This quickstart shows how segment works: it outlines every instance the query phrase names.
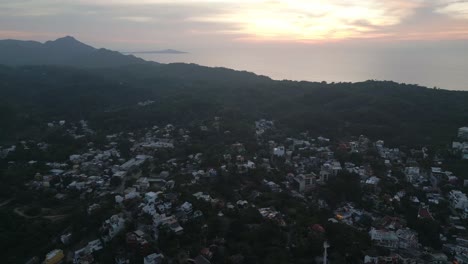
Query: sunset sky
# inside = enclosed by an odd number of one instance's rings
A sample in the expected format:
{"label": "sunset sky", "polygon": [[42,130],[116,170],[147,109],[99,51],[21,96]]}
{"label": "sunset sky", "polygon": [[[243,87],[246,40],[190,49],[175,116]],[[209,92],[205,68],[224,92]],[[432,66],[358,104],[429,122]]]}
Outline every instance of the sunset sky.
{"label": "sunset sky", "polygon": [[163,62],[193,62],[210,66],[221,66],[252,71],[278,78],[314,80],[332,80],[355,81],[374,78],[442,86],[454,89],[468,89],[468,78],[465,73],[468,59],[468,1],[452,0],[231,0],[22,0],[10,1],[0,0],[0,39],[8,38],[45,41],[69,35],[96,47],[105,47],[121,51],[140,51],[166,49],[176,49],[189,52],[190,55],[167,58],[163,56],[148,58]]}
{"label": "sunset sky", "polygon": [[0,38],[37,39],[46,39],[67,35],[77,35],[81,39],[104,45],[111,45],[117,47],[132,47],[206,45],[240,42],[306,42],[311,43],[368,39],[388,41],[405,40],[451,40],[468,38],[468,1],[448,0],[299,0],[207,0],[203,1],[187,0],[25,0],[7,1],[1,0],[0,17]]}

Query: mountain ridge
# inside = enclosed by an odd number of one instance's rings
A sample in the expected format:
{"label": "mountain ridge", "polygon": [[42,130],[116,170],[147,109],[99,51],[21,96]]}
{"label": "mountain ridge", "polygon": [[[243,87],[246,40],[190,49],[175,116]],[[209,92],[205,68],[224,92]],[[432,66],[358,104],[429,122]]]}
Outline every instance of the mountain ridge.
{"label": "mountain ridge", "polygon": [[[307,131],[327,136],[366,135],[409,145],[447,142],[457,128],[468,125],[468,92],[431,89],[416,85],[402,84],[389,81],[376,81],[331,83],[281,80],[277,81],[254,73],[218,67],[207,67],[194,64],[181,63],[161,64],[148,62],[123,55],[115,51],[91,48],[71,37],[66,37],[46,44],[36,42],[0,41],[0,55],[6,52],[1,46],[26,46],[25,50],[34,56],[36,50],[52,46],[55,50],[54,57],[35,65],[21,65],[20,60],[13,65],[0,65],[0,142],[37,135],[49,120],[76,120],[87,119],[103,132],[112,127],[131,129],[163,122],[172,123],[189,123],[206,122],[216,116],[232,120],[234,125],[226,130],[241,129],[248,130],[254,120],[265,118],[276,120],[285,127],[299,131]],[[82,53],[86,55],[73,57],[73,63],[66,63],[70,57],[61,58],[60,54],[67,53],[70,46],[75,46],[75,54]],[[156,101],[154,105],[143,108],[137,106],[139,102],[148,100]],[[98,62],[102,67],[94,67]]]}
{"label": "mountain ridge", "polygon": [[[47,128],[45,124],[51,120],[89,120],[98,130],[105,131],[111,128],[130,129],[167,123],[181,124],[206,122],[214,117],[218,116],[235,124],[229,130],[241,129],[246,133],[254,120],[266,118],[278,121],[278,125],[297,131],[308,131],[312,133],[331,137],[365,135],[394,143],[410,145],[437,144],[450,141],[458,127],[468,125],[468,92],[433,89],[388,81],[368,81],[357,83],[341,83],[277,81],[251,73],[219,68],[212,68],[189,64],[143,64],[109,68],[84,68],[53,66],[24,66],[18,67],[0,66],[0,113],[2,128],[0,132],[0,142],[30,137],[32,132]],[[138,102],[153,100],[153,105],[146,107],[138,107]]]}
{"label": "mountain ridge", "polygon": [[31,65],[61,65],[81,67],[110,67],[133,64],[139,64],[150,63],[140,58],[130,55],[125,55],[118,52],[105,49],[97,49],[78,40],[71,36],[68,36],[45,42],[14,40],[12,39],[0,40],[0,64],[12,66]]}

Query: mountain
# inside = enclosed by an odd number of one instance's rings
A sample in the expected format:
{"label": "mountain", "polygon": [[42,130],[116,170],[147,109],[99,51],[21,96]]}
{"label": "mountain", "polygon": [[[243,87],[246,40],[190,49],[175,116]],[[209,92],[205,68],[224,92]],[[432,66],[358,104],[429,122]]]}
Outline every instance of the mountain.
{"label": "mountain", "polygon": [[[88,120],[93,128],[104,133],[116,130],[131,131],[139,128],[170,123],[183,125],[208,123],[215,116],[222,117],[224,128],[240,136],[239,140],[253,135],[251,129],[254,121],[261,118],[273,119],[284,129],[297,132],[308,131],[313,134],[337,138],[366,135],[374,139],[382,139],[391,144],[403,144],[409,146],[419,146],[427,144],[446,144],[455,136],[457,128],[468,125],[468,92],[440,90],[386,81],[369,81],[357,83],[342,83],[275,81],[267,77],[223,68],[212,68],[191,64],[144,64],[107,68],[74,68],[55,66],[28,66],[16,67],[0,66],[0,142],[38,137],[47,129],[47,123],[56,120]],[[137,102],[149,100],[154,101],[150,106],[140,107]]]}
{"label": "mountain", "polygon": [[0,64],[13,66],[24,65],[60,65],[84,67],[109,67],[133,64],[149,63],[144,60],[131,55],[124,55],[118,52],[105,49],[97,49],[81,42],[70,36],[68,36],[52,41],[48,41],[44,43],[33,41],[7,40],[0,40]]}
{"label": "mountain", "polygon": [[[105,133],[112,129],[127,130],[163,123],[199,124],[218,116],[225,120],[226,130],[237,131],[242,135],[253,135],[249,130],[256,119],[265,118],[276,120],[278,125],[297,132],[308,131],[317,135],[336,137],[356,136],[363,134],[397,144],[415,145],[447,143],[455,133],[457,128],[468,124],[468,92],[439,90],[387,81],[369,81],[357,83],[341,83],[278,81],[251,73],[223,68],[213,68],[184,63],[162,64],[147,62],[141,59],[105,49],[96,49],[71,37],[66,37],[43,43],[31,41],[3,40],[0,44],[0,68],[0,142],[36,137],[43,133],[47,123],[54,120],[88,120],[96,129]],[[139,107],[138,102],[149,100],[156,102],[148,107]]]}

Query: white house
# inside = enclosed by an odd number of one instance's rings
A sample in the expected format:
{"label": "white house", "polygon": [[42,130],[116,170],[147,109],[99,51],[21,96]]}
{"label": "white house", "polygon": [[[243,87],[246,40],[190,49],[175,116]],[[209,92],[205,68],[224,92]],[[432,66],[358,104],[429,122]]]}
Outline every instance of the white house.
{"label": "white house", "polygon": [[468,199],[466,195],[462,192],[457,190],[451,190],[449,194],[449,199],[453,208],[458,209],[465,210],[467,207],[468,209]]}
{"label": "white house", "polygon": [[398,248],[399,242],[399,240],[397,235],[394,231],[378,230],[374,228],[373,227],[369,233],[369,235],[372,241],[381,246],[389,248]]}
{"label": "white house", "polygon": [[400,229],[396,231],[396,234],[399,240],[399,247],[402,248],[406,249],[411,248],[416,248],[419,246],[418,241],[418,236],[416,232],[408,228],[404,228],[406,229]]}
{"label": "white house", "polygon": [[458,129],[458,136],[459,138],[468,140],[468,127],[462,127]]}
{"label": "white house", "polygon": [[102,230],[104,231],[103,240],[107,242],[111,240],[121,231],[125,228],[125,219],[122,218],[118,215],[114,215],[103,223]]}
{"label": "white house", "polygon": [[273,149],[273,155],[279,157],[283,157],[285,154],[285,147],[283,146],[279,146]]}
{"label": "white house", "polygon": [[181,205],[181,209],[187,214],[191,214],[193,209],[192,204],[188,202],[186,202]]}
{"label": "white house", "polygon": [[315,187],[316,181],[316,175],[313,173],[309,173],[311,174],[301,174],[294,177],[294,180],[297,186],[298,191],[300,192],[304,192],[309,190]]}
{"label": "white house", "polygon": [[144,258],[144,264],[158,264],[162,263],[164,259],[164,255],[160,253],[161,254],[154,253],[149,255],[145,257]]}
{"label": "white house", "polygon": [[411,183],[419,179],[420,173],[420,168],[418,167],[407,167],[405,168],[405,172],[406,180]]}

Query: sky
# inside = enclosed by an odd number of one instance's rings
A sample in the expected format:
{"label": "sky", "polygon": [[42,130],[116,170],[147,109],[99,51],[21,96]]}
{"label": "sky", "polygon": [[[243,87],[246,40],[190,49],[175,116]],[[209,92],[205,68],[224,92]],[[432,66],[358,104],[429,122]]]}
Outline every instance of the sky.
{"label": "sky", "polygon": [[[461,71],[468,68],[468,51],[468,1],[458,0],[245,0],[20,0],[9,1],[0,0],[0,39],[47,40],[69,35],[97,47],[105,47],[122,51],[139,51],[165,49],[175,49],[189,52],[189,54],[146,58],[166,62],[182,61],[199,63],[210,66],[222,66],[248,70],[270,75],[275,78],[342,81],[381,78],[391,78],[401,81],[443,86],[452,89],[468,89],[468,79]],[[411,73],[390,67],[398,67],[398,57],[404,62],[403,69],[434,64],[432,69],[421,70],[412,80]],[[382,71],[402,73],[384,75]],[[343,67],[355,67],[347,72]],[[382,59],[385,65],[376,65]],[[449,84],[444,80],[456,79]],[[424,79],[424,75],[428,75],[429,80]]]}

